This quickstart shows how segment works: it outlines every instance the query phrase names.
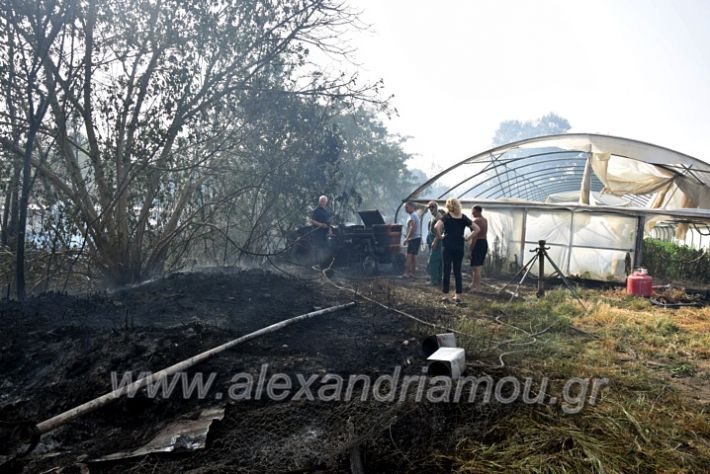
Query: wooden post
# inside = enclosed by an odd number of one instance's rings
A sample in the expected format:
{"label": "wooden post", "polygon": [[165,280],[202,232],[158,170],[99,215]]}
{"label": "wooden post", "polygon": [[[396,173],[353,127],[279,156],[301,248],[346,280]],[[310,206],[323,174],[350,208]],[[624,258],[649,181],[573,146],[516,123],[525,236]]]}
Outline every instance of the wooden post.
{"label": "wooden post", "polygon": [[545,268],[544,270],[545,256],[545,250],[546,240],[538,240],[539,248],[537,249],[538,255],[539,270],[538,277],[538,284],[537,297],[539,298],[543,297],[545,293],[544,280],[544,276]]}

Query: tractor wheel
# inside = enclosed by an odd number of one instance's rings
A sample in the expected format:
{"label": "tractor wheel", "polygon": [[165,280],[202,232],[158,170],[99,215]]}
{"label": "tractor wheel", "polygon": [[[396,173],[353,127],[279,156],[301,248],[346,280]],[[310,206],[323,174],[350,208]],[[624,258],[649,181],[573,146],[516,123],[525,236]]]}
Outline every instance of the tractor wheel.
{"label": "tractor wheel", "polygon": [[361,268],[364,275],[369,276],[375,276],[378,272],[378,263],[376,258],[372,255],[368,255],[361,261]]}
{"label": "tractor wheel", "polygon": [[402,253],[398,253],[392,256],[392,269],[394,273],[398,275],[403,273],[405,269],[405,257]]}

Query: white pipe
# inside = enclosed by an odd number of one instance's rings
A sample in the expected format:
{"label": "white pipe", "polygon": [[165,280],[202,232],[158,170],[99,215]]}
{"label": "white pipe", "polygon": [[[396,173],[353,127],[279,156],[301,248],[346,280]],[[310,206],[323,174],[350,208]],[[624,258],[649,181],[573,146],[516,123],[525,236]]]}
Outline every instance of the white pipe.
{"label": "white pipe", "polygon": [[187,369],[235,346],[269,333],[274,332],[294,323],[313,317],[356,306],[354,302],[335,306],[304,314],[279,322],[245,335],[208,350],[154,373],[113,391],[37,424],[38,431],[43,434],[52,430],[89,412],[96,410],[121,397],[130,391],[135,391],[162,378],[166,377]]}

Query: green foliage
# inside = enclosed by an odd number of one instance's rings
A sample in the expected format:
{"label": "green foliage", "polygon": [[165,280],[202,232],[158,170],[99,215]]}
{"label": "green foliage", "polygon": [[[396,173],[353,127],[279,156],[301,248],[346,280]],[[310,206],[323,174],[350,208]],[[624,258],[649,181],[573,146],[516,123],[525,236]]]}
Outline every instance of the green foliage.
{"label": "green foliage", "polygon": [[675,377],[689,377],[694,375],[695,371],[693,367],[687,364],[682,364],[678,366],[671,368],[670,373]]}
{"label": "green foliage", "polygon": [[352,190],[358,197],[357,207],[351,207],[351,217],[359,209],[379,209],[388,217],[393,216],[397,206],[401,203],[401,199],[411,191],[415,185],[414,177],[404,164],[411,157],[403,151],[404,138],[390,133],[382,122],[372,111],[362,107],[355,110],[338,114],[334,119],[340,138],[343,143],[341,157],[341,185],[344,191]]}
{"label": "green foliage", "polygon": [[652,239],[645,239],[643,250],[643,265],[654,278],[667,281],[686,281],[704,283],[710,282],[710,256],[705,250],[697,250],[684,245]]}
{"label": "green foliage", "polygon": [[[334,38],[358,25],[356,12],[338,0],[275,2],[264,0],[225,0],[218,2],[187,0],[104,2],[41,2],[12,2],[0,11],[0,70],[16,70],[0,80],[0,113],[18,118],[0,123],[0,192],[3,197],[17,195],[19,138],[25,131],[25,85],[34,75],[21,73],[23,63],[13,51],[22,51],[37,65],[38,79],[51,106],[38,135],[35,154],[45,156],[31,203],[36,208],[61,210],[62,219],[48,219],[49,238],[43,227],[35,242],[57,241],[59,252],[79,243],[110,284],[130,283],[195,260],[205,264],[226,263],[229,255],[241,255],[232,243],[245,252],[262,253],[278,250],[283,229],[302,224],[320,194],[327,194],[341,220],[353,219],[353,210],[387,204],[386,212],[392,214],[395,201],[412,188],[401,138],[389,133],[379,115],[390,110],[386,99],[380,99],[381,82],[364,84],[356,75],[319,68],[311,57],[318,49],[336,55],[349,53]],[[1,244],[17,233],[12,215],[2,217]],[[36,24],[52,25],[51,33]]]}

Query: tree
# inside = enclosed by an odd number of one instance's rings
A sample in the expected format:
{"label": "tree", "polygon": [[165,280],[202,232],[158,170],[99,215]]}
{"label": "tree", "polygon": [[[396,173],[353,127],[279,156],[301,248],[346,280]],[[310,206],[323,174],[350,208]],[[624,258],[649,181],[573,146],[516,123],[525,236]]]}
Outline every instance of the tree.
{"label": "tree", "polygon": [[549,113],[539,118],[527,121],[513,120],[508,120],[501,122],[493,137],[493,146],[497,146],[529,138],[546,135],[566,133],[571,127],[568,120],[554,113]]}
{"label": "tree", "polygon": [[405,138],[390,134],[385,126],[375,113],[365,108],[360,108],[348,113],[339,114],[335,119],[342,143],[342,192],[357,198],[350,205],[349,213],[352,218],[358,209],[378,209],[388,216],[393,216],[403,197],[409,194],[415,186],[415,177],[405,164],[410,157],[403,149]]}
{"label": "tree", "polygon": [[[16,291],[19,300],[24,300],[26,295],[25,284],[25,251],[28,210],[31,189],[34,183],[31,164],[39,130],[42,125],[48,104],[46,91],[41,83],[42,63],[48,59],[51,45],[59,33],[60,27],[57,23],[50,21],[52,16],[60,17],[66,14],[67,8],[50,1],[47,5],[50,14],[34,11],[19,18],[20,8],[11,9],[8,3],[3,4],[3,25],[6,31],[4,46],[8,54],[6,63],[11,75],[3,79],[4,85],[6,107],[10,115],[11,123],[16,127],[11,134],[11,142],[16,149],[21,150],[21,187],[18,200],[17,193],[17,183],[13,184],[11,193],[13,220],[17,224],[12,228],[16,246],[15,257]],[[29,48],[17,32],[20,24],[25,28],[38,32],[34,48]],[[14,114],[18,105],[22,106],[24,114],[22,126],[17,122],[21,119]],[[15,165],[15,177],[19,175],[20,165]],[[8,237],[4,231],[3,243],[7,245]],[[52,85],[52,80],[47,78],[46,83]]]}
{"label": "tree", "polygon": [[[200,234],[206,241],[204,259],[226,262],[236,242],[245,256],[277,253],[283,246],[283,238],[288,230],[304,225],[320,194],[327,194],[340,222],[355,221],[355,211],[365,208],[378,208],[391,216],[401,198],[414,187],[406,163],[409,157],[401,148],[402,139],[389,133],[378,117],[378,109],[371,107],[344,107],[340,102],[325,103],[311,98],[261,92],[253,101],[243,104],[250,119],[244,130],[240,149],[231,159],[229,171],[222,174],[222,178],[203,188],[203,192],[223,195],[229,189],[245,189],[244,193],[217,211],[194,222],[193,229],[212,230],[212,234]],[[219,186],[221,190],[212,190],[212,186]],[[203,246],[192,245],[193,250]]]}
{"label": "tree", "polygon": [[[357,86],[355,76],[329,76],[309,65],[309,48],[320,48],[336,54],[341,52],[336,45],[339,30],[353,24],[355,17],[336,0],[225,0],[207,4],[200,0],[130,0],[120,3],[79,0],[61,2],[8,0],[3,20],[40,64],[49,115],[39,130],[40,141],[53,144],[46,161],[39,159],[38,147],[31,147],[31,165],[77,212],[69,212],[83,231],[83,239],[105,277],[113,284],[131,283],[162,270],[171,244],[196,219],[255,187],[253,182],[236,190],[217,184],[234,164],[234,156],[243,156],[243,146],[252,131],[247,103],[265,94],[338,100],[361,99],[376,102],[377,85]],[[2,138],[3,149],[20,160],[25,151],[12,139]],[[28,126],[21,113],[4,110],[7,120],[21,120],[20,128]],[[46,28],[37,27],[36,17],[46,19]]]}

